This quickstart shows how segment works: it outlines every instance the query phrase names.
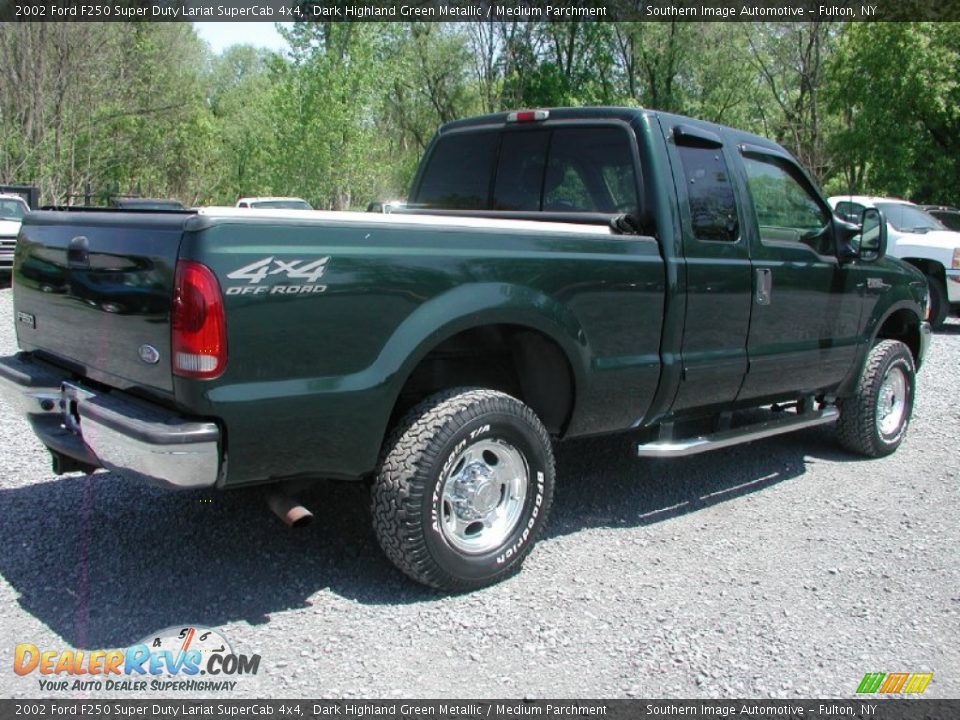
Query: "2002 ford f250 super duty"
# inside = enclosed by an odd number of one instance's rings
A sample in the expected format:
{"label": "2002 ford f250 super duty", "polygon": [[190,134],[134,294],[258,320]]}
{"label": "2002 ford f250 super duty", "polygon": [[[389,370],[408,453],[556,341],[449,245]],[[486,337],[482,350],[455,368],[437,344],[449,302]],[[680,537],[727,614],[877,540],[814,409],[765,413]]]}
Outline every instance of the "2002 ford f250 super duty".
{"label": "2002 ford f250 super duty", "polygon": [[785,150],[764,138],[688,118],[639,109],[593,108],[507,112],[450,123],[439,129],[414,179],[407,207],[383,214],[213,208],[181,212],[55,210],[30,213],[23,225],[14,260],[14,303],[20,353],[0,361],[1,382],[52,454],[56,471],[105,467],[132,479],[190,488],[222,488],[317,477],[372,481],[374,529],[387,556],[410,577],[436,587],[462,590],[493,583],[519,568],[547,519],[554,486],[552,439],[627,431],[640,457],[679,456],[834,421],[843,445],[868,457],[892,453],[905,437],[914,398],[915,376],[929,339],[926,284],[920,272],[885,255],[885,225],[878,210],[866,210],[859,225],[838,219],[810,179]]}

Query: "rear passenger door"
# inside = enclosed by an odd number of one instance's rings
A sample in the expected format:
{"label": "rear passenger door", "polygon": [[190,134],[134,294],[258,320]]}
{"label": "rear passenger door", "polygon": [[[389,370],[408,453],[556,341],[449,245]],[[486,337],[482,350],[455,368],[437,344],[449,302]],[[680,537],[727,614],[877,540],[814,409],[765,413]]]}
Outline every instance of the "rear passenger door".
{"label": "rear passenger door", "polygon": [[831,211],[805,174],[787,155],[763,147],[741,146],[742,160],[753,213],[751,221],[751,255],[754,268],[754,289],[748,346],[749,370],[738,400],[749,400],[828,388],[840,382],[855,362],[862,299],[855,272],[837,261]]}
{"label": "rear passenger door", "polygon": [[741,230],[744,225],[730,168],[736,160],[715,133],[695,126],[676,126],[669,132],[668,141],[681,216],[686,275],[686,309],[682,345],[682,380],[673,404],[673,411],[730,403],[736,398],[748,366],[746,345],[750,319],[752,278],[748,243]]}

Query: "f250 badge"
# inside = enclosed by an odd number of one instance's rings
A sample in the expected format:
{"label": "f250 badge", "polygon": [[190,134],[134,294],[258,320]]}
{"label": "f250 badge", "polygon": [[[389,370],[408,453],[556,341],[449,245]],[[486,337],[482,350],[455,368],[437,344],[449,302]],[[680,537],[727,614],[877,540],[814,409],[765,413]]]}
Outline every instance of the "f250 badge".
{"label": "f250 badge", "polygon": [[[287,260],[272,256],[255,261],[229,273],[225,276],[232,280],[245,280],[248,284],[226,287],[226,295],[301,294],[324,293],[327,289],[327,285],[317,283],[325,272],[330,256],[309,260],[303,259]],[[288,280],[300,280],[300,284],[262,284],[264,280],[275,275],[283,276]]]}

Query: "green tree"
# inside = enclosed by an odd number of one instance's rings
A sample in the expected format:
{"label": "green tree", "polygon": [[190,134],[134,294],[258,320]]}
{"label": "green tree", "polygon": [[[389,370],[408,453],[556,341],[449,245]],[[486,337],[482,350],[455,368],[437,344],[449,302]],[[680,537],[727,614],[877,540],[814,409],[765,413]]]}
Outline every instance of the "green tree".
{"label": "green tree", "polygon": [[843,192],[867,192],[908,197],[924,202],[957,203],[960,183],[960,53],[960,35],[957,23],[853,23],[846,27],[837,54],[831,59],[828,88],[829,105],[843,125],[833,137],[831,147],[842,168],[842,174],[833,184],[834,189]]}
{"label": "green tree", "polygon": [[251,46],[237,45],[226,49],[220,56],[213,58],[210,71],[206,80],[208,87],[208,103],[215,126],[217,153],[214,157],[208,192],[218,203],[231,204],[240,196],[270,194],[271,164],[277,151],[271,120],[271,105],[272,87],[270,70],[271,64],[284,62],[268,52]]}

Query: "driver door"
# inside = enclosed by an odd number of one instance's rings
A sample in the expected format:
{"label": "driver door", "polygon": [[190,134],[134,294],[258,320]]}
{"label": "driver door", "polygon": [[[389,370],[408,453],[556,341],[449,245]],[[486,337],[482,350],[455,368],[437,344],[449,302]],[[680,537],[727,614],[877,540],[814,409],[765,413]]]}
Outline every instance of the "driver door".
{"label": "driver door", "polygon": [[836,255],[831,210],[802,170],[789,157],[763,147],[742,146],[742,158],[753,211],[750,236],[753,283],[752,309],[747,347],[749,368],[737,400],[747,400],[812,392],[833,387],[845,377],[855,360],[863,298],[856,274],[839,262]]}

